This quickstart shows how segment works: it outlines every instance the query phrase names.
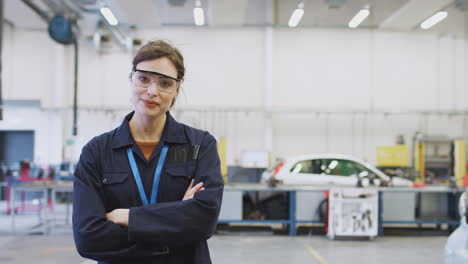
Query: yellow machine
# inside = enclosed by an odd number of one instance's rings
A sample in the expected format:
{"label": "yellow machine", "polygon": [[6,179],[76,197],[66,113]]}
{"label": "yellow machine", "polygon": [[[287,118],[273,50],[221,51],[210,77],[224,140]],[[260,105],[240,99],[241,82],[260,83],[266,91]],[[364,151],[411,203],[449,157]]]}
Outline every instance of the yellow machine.
{"label": "yellow machine", "polygon": [[466,144],[465,140],[457,140],[455,141],[454,142],[454,160],[455,164],[454,169],[454,175],[457,181],[457,186],[463,186],[463,178],[466,174]]}
{"label": "yellow machine", "polygon": [[221,167],[221,172],[224,179],[224,182],[227,182],[227,175],[228,173],[226,159],[226,138],[220,138],[217,145],[219,157],[220,157]]}
{"label": "yellow machine", "polygon": [[380,168],[410,168],[410,159],[412,158],[412,165],[418,176],[415,179],[415,183],[420,184],[426,183],[426,176],[430,177],[432,181],[437,181],[447,183],[449,182],[446,176],[452,176],[456,179],[457,186],[463,186],[463,179],[466,174],[466,140],[443,137],[430,137],[420,134],[416,134],[413,141],[413,156],[411,157],[410,150],[407,145],[381,146],[377,146],[377,166]]}
{"label": "yellow machine", "polygon": [[463,186],[463,178],[466,173],[466,144],[465,140],[461,139],[438,137],[429,137],[420,135],[415,137],[414,143],[414,152],[413,163],[415,170],[421,174],[415,182],[422,183],[426,183],[426,175],[428,171],[440,169],[439,170],[445,169],[450,176],[454,176],[459,187]]}
{"label": "yellow machine", "polygon": [[410,164],[409,153],[410,153],[408,145],[397,145],[393,146],[377,146],[377,167],[408,167]]}
{"label": "yellow machine", "polygon": [[418,183],[424,184],[425,182],[425,152],[424,143],[417,142],[419,143],[415,143],[414,150],[415,148],[414,159],[414,167],[416,171],[418,171],[420,176],[417,178],[415,182]]}

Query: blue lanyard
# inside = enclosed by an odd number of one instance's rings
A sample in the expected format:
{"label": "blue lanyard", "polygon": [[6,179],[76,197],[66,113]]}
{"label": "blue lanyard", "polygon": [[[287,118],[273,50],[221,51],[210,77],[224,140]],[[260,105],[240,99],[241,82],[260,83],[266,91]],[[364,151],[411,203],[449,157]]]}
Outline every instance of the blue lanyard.
{"label": "blue lanyard", "polygon": [[148,200],[144,190],[142,182],[131,147],[127,148],[127,152],[130,164],[138,189],[143,205],[156,204],[156,198],[157,198],[159,182],[162,169],[168,150],[168,146],[163,146],[163,149],[161,151],[158,163],[155,172],[155,176],[154,176],[150,203],[148,203]]}

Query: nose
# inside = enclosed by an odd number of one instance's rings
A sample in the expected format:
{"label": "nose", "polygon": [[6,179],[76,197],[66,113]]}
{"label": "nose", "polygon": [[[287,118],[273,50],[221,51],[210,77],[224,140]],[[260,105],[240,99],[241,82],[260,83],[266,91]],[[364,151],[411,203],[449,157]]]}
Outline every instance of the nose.
{"label": "nose", "polygon": [[146,92],[149,97],[154,97],[158,93],[158,89],[156,83],[154,82],[149,86],[148,85],[147,90]]}

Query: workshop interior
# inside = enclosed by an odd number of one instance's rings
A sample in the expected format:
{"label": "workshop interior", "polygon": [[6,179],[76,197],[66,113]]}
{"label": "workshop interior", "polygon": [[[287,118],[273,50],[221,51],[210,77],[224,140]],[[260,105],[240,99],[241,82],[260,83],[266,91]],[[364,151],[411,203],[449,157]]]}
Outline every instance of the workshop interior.
{"label": "workshop interior", "polygon": [[[152,40],[164,40],[178,48],[184,56],[186,72],[170,114],[178,122],[210,133],[215,139],[224,189],[216,229],[208,241],[212,263],[322,263],[425,263],[468,264],[468,145],[468,0],[104,0],[0,0],[0,206],[0,263],[97,263],[80,255],[76,248],[73,235],[73,194],[75,175],[84,146],[96,137],[119,127],[127,114],[134,110],[132,102],[132,59],[142,46]],[[197,147],[189,153],[175,153],[195,156],[204,150]]]}

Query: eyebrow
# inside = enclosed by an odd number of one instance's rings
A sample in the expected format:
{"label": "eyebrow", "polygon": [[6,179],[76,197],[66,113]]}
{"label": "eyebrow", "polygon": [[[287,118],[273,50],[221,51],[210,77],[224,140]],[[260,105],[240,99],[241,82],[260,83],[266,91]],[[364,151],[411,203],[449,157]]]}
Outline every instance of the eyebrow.
{"label": "eyebrow", "polygon": [[178,82],[181,80],[176,78],[175,78],[158,72],[142,70],[136,69],[135,65],[132,69],[133,72],[137,71],[150,74],[162,76],[168,78],[169,78]]}

